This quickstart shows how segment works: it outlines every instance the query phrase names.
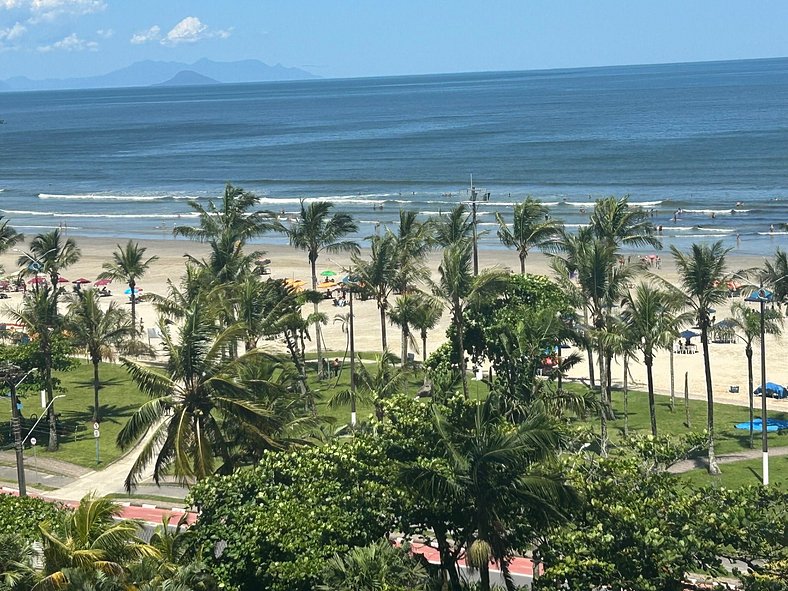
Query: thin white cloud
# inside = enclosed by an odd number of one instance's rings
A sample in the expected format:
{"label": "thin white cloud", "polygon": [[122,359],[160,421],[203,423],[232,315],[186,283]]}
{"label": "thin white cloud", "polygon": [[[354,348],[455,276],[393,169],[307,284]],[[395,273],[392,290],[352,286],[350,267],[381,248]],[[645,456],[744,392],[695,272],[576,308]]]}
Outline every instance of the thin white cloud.
{"label": "thin white cloud", "polygon": [[13,26],[5,29],[0,29],[0,40],[11,41],[17,40],[19,38],[27,31],[27,28],[19,22],[16,22]]}
{"label": "thin white cloud", "polygon": [[179,22],[166,33],[162,35],[161,28],[157,25],[152,26],[148,30],[135,33],[129,41],[133,44],[142,44],[150,42],[159,42],[164,45],[173,46],[185,43],[192,43],[206,39],[213,38],[225,39],[231,35],[232,29],[213,30],[196,16],[187,16]]}
{"label": "thin white cloud", "polygon": [[133,44],[142,44],[153,41],[158,41],[161,36],[161,30],[158,25],[154,25],[148,29],[148,30],[136,33],[131,37],[130,42]]}
{"label": "thin white cloud", "polygon": [[82,39],[75,33],[72,34],[59,41],[49,45],[40,46],[37,48],[39,52],[45,53],[55,51],[66,51],[70,52],[83,51],[96,51],[98,48],[98,42]]}
{"label": "thin white cloud", "polygon": [[104,39],[108,39],[114,36],[115,32],[114,30],[110,28],[111,29],[97,29],[96,34],[100,37]]}

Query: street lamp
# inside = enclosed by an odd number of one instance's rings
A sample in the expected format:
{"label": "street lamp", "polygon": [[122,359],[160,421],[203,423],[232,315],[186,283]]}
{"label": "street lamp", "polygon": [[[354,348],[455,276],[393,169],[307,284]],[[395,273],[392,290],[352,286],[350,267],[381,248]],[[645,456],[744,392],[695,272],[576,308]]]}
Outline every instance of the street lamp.
{"label": "street lamp", "polygon": [[20,404],[17,397],[16,390],[28,376],[36,370],[32,369],[25,373],[21,378],[17,380],[19,368],[12,365],[7,365],[0,370],[0,378],[10,387],[10,396],[12,411],[12,417],[11,424],[14,441],[16,460],[18,488],[20,496],[26,496],[26,487],[24,466],[23,447],[24,442],[21,437],[21,427]]}
{"label": "street lamp", "polygon": [[761,370],[761,389],[762,453],[763,485],[767,486],[769,482],[768,434],[767,428],[766,379],[765,334],[765,303],[772,300],[772,292],[763,288],[762,280],[759,288],[753,292],[744,300],[748,302],[759,302],[760,324]]}

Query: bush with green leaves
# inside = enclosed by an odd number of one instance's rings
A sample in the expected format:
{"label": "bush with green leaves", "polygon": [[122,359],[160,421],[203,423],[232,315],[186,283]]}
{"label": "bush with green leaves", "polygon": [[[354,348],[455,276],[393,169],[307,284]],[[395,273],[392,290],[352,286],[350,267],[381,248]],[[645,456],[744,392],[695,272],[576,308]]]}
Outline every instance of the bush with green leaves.
{"label": "bush with green leaves", "polygon": [[336,553],[343,554],[353,547],[367,545],[393,531],[395,508],[401,493],[391,488],[390,466],[380,448],[367,438],[359,437],[347,442],[334,442],[318,447],[302,447],[289,452],[267,452],[257,467],[222,477],[211,477],[194,486],[188,500],[201,511],[198,522],[191,530],[196,551],[201,552],[211,572],[225,589],[246,590],[298,591],[311,589],[320,579],[325,562]]}
{"label": "bush with green leaves", "polygon": [[0,535],[15,535],[28,542],[40,540],[41,536],[38,525],[43,522],[55,522],[63,512],[68,510],[56,504],[32,497],[19,497],[6,494],[0,494]]}

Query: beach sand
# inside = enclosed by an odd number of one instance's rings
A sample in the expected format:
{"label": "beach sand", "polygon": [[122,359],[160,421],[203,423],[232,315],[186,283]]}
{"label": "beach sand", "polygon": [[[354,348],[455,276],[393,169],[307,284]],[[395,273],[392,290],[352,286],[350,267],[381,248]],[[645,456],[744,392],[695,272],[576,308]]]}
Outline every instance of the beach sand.
{"label": "beach sand", "polygon": [[[183,273],[185,252],[199,258],[209,252],[206,246],[182,238],[153,241],[139,241],[148,248],[146,255],[160,257],[139,284],[145,293],[166,294],[167,279],[178,282]],[[743,344],[712,344],[710,346],[715,397],[718,402],[747,403],[747,367]],[[118,243],[126,241],[76,237],[77,242],[82,251],[82,259],[63,273],[70,280],[82,277],[94,280]],[[305,253],[283,245],[261,245],[271,260],[271,277],[300,279],[309,284],[311,274]],[[354,303],[356,344],[357,351],[379,351],[381,346],[379,313],[373,300]],[[685,371],[688,375],[690,393],[693,398],[706,398],[702,354],[674,355],[676,397],[682,397]],[[767,336],[767,381],[788,384],[788,358],[785,347],[788,339]],[[334,307],[327,299],[319,308],[329,317],[329,323],[322,328],[328,350],[345,351],[346,339],[339,324],[333,322],[335,315],[348,313],[348,309]],[[480,268],[495,266],[518,270],[519,266],[515,252],[505,250],[484,250],[479,253]],[[670,387],[669,352],[663,351],[656,355],[654,365],[655,388],[660,393],[667,393]],[[331,269],[342,275],[342,268],[350,265],[349,255],[320,253],[317,272]],[[529,273],[551,274],[547,257],[537,252],[528,257],[527,268]],[[428,354],[444,341],[449,319],[445,312],[440,324],[430,334],[428,341]],[[759,257],[738,257],[731,254],[728,267],[733,270],[762,265],[763,259]],[[150,303],[142,302],[137,308],[138,318],[142,319],[146,328],[155,327],[157,319]],[[662,252],[662,269],[652,271],[671,282],[676,282],[676,274],[669,253]],[[632,388],[645,390],[646,378],[644,365],[631,362]],[[0,309],[0,319],[9,320],[8,310],[20,306],[22,293],[11,293]],[[388,342],[390,350],[399,355],[401,341],[399,328],[388,325]],[[123,295],[126,285],[115,282],[110,286],[113,296],[104,301],[114,300],[128,307],[128,296]],[[0,257],[0,262],[8,274],[17,269],[18,252],[10,252]],[[585,359],[570,372],[569,377],[579,379],[587,376],[588,365]],[[613,367],[614,385],[621,385],[623,378],[623,366],[616,360]],[[754,359],[755,388],[760,382],[760,354],[756,345]],[[441,254],[434,252],[428,258],[429,267],[435,276]],[[768,399],[768,407],[788,411],[788,401]],[[716,319],[721,320],[729,315],[728,309],[716,310]],[[739,386],[739,394],[729,393],[729,386]],[[315,343],[308,343],[308,349],[313,352]],[[311,312],[311,304],[305,312]],[[159,344],[154,338],[152,345]],[[421,359],[420,351],[415,358]],[[694,342],[700,345],[698,337]]]}

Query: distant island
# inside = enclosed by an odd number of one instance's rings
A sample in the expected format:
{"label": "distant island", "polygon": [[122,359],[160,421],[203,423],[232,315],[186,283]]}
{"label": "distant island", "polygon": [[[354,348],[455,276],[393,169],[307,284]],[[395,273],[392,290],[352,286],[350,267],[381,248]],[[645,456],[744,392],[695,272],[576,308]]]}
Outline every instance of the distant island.
{"label": "distant island", "polygon": [[168,80],[152,85],[157,87],[166,86],[190,86],[205,85],[222,84],[219,81],[191,70],[185,70],[178,73]]}
{"label": "distant island", "polygon": [[314,79],[319,77],[303,69],[285,66],[278,64],[272,66],[255,59],[227,62],[219,62],[207,59],[202,59],[192,64],[148,60],[134,63],[129,66],[98,76],[78,78],[34,80],[22,76],[0,80],[0,91],[58,90],[65,89],[106,88],[167,85],[165,86],[277,81]]}

